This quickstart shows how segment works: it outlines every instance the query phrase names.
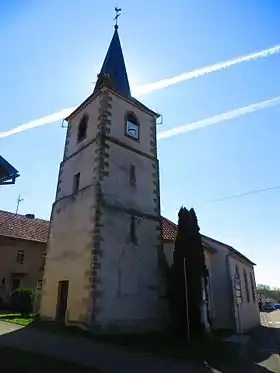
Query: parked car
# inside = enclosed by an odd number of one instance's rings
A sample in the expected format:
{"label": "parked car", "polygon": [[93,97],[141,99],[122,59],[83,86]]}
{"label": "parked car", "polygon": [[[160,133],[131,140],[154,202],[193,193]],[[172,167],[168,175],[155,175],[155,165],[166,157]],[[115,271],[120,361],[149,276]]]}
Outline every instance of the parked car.
{"label": "parked car", "polygon": [[264,306],[264,311],[266,312],[270,312],[275,310],[276,309],[274,304],[272,303],[266,303]]}
{"label": "parked car", "polygon": [[275,309],[280,310],[280,303],[276,303],[274,304],[275,308]]}

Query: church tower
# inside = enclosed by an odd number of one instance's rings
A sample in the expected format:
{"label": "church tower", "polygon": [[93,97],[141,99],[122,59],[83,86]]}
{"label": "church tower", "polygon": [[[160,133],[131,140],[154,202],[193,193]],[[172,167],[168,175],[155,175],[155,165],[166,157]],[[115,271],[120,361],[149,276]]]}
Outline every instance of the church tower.
{"label": "church tower", "polygon": [[161,229],[159,189],[159,168],[157,156],[156,121],[159,115],[132,97],[119,37],[117,24],[93,92],[87,99],[66,118],[68,125],[63,159],[60,166],[56,196],[52,210],[47,250],[41,307],[41,314],[44,319],[60,320],[102,332],[115,331],[137,331],[152,330],[159,325],[160,304],[159,285],[159,253],[161,245]]}

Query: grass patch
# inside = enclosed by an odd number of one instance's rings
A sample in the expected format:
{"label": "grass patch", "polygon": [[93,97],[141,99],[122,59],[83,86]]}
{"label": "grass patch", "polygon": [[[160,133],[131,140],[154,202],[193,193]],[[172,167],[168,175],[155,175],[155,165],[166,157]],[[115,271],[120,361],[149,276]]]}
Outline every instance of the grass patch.
{"label": "grass patch", "polygon": [[35,317],[34,315],[22,316],[21,314],[17,313],[11,314],[13,313],[8,313],[10,314],[0,314],[0,321],[3,321],[12,323],[20,325],[27,326],[31,324],[35,321]]}
{"label": "grass patch", "polygon": [[31,372],[35,372],[39,369],[41,373],[48,373],[52,371],[67,371],[67,373],[101,373],[98,371],[93,368],[84,367],[76,364],[72,362],[66,362],[52,358],[46,356],[33,353],[27,352],[21,350],[8,347],[0,347],[0,353],[1,369],[6,373]]}

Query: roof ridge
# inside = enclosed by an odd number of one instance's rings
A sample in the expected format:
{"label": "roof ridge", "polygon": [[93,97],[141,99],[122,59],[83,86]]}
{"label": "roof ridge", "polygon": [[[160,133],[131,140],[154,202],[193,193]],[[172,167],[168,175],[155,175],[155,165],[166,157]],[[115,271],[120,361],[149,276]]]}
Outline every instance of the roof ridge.
{"label": "roof ridge", "polygon": [[37,218],[29,218],[28,216],[4,210],[0,210],[0,235],[2,236],[26,240],[46,243],[48,235],[49,227],[49,221]]}
{"label": "roof ridge", "polygon": [[[200,233],[201,237],[205,239],[207,239],[212,242],[223,246],[227,248],[230,252],[237,255],[245,260],[250,263],[254,265],[256,264],[253,262],[242,253],[233,247],[227,244],[210,237]],[[168,224],[174,229],[174,228],[178,229],[178,226],[170,220],[162,216],[162,220],[166,222]],[[174,240],[175,240],[175,237],[173,237],[174,233],[172,234],[169,233],[171,232],[166,232],[166,228],[165,230],[166,236],[170,236],[171,237],[167,239]]]}
{"label": "roof ridge", "polygon": [[225,243],[214,238],[213,238],[201,233],[201,237],[202,236],[207,239],[208,239],[213,242],[220,244],[221,244],[228,247],[233,249],[233,247]]}
{"label": "roof ridge", "polygon": [[9,214],[15,216],[24,217],[22,218],[28,219],[33,221],[35,220],[44,222],[49,223],[50,221],[45,219],[39,218],[35,216],[35,217],[31,219],[26,216],[26,214],[15,213],[10,211],[0,209],[0,213],[4,213]]}
{"label": "roof ridge", "polygon": [[177,228],[178,226],[178,225],[167,218],[163,216],[160,217],[165,220],[169,223],[173,225],[173,226]]}

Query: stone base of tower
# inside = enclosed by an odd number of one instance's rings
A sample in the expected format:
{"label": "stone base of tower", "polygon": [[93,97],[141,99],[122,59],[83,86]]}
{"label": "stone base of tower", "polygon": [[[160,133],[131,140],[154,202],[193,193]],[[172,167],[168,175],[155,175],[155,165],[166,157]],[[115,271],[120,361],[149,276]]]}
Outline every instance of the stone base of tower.
{"label": "stone base of tower", "polygon": [[[150,332],[163,331],[167,329],[169,324],[168,311],[166,301],[162,298],[153,304],[139,298],[134,300],[130,299],[111,299],[106,308],[106,305],[102,311],[100,306],[95,308],[95,315],[88,312],[89,307],[85,303],[85,299],[90,299],[90,293],[83,298],[79,296],[79,291],[69,292],[68,302],[68,306],[65,313],[64,319],[60,320],[57,319],[57,301],[58,291],[56,282],[50,283],[50,280],[47,287],[46,285],[42,299],[41,306],[41,316],[42,320],[55,322],[58,321],[62,322],[67,326],[72,326],[81,328],[95,334],[115,334],[138,333],[146,333]],[[112,307],[108,306],[112,303]],[[142,309],[140,308],[142,303]]]}
{"label": "stone base of tower", "polygon": [[[144,333],[166,331],[168,328],[168,316],[152,319],[133,320],[121,321],[114,320],[103,322],[94,322],[90,323],[82,318],[75,320],[68,319],[68,315],[66,315],[64,323],[66,326],[73,327],[77,327],[90,332],[94,334],[115,334]],[[42,313],[41,318],[43,321],[50,322],[56,322],[56,318],[55,315],[48,314]]]}
{"label": "stone base of tower", "polygon": [[126,318],[121,319],[107,318],[97,320],[93,321],[89,326],[90,331],[100,334],[114,334],[137,333],[145,333],[159,331],[163,331],[167,329],[168,325],[168,316],[165,308],[163,303],[160,308],[159,306],[156,311],[153,316],[144,318],[133,318],[133,316]]}
{"label": "stone base of tower", "polygon": [[104,324],[102,323],[94,323],[88,326],[88,329],[95,334],[125,334],[134,333],[136,334],[154,332],[158,331],[162,331],[166,329],[166,325],[162,324],[156,319],[152,320],[133,320],[125,322],[113,322]]}

